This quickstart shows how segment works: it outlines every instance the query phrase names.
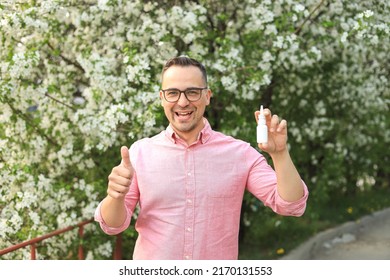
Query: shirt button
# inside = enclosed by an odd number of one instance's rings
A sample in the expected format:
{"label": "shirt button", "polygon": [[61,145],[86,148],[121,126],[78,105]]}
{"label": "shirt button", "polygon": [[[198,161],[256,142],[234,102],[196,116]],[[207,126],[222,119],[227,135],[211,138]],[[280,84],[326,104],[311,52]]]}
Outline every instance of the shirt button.
{"label": "shirt button", "polygon": [[192,229],[189,227],[187,229],[188,232],[191,232]]}
{"label": "shirt button", "polygon": [[192,200],[191,199],[187,199],[187,203],[190,204],[192,204]]}
{"label": "shirt button", "polygon": [[189,257],[188,255],[184,257],[185,259],[189,260],[190,259],[190,255]]}
{"label": "shirt button", "polygon": [[187,175],[190,176],[191,176],[191,172],[188,172]]}

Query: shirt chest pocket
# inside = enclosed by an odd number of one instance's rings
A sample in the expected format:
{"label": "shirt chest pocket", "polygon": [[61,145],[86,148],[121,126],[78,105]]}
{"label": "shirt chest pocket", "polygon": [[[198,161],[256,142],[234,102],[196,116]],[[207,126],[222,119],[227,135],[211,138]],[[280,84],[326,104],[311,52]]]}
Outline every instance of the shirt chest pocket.
{"label": "shirt chest pocket", "polygon": [[246,182],[246,178],[242,171],[236,165],[232,164],[225,165],[216,167],[210,166],[206,180],[206,186],[208,193],[208,197],[234,197],[242,194],[245,188]]}

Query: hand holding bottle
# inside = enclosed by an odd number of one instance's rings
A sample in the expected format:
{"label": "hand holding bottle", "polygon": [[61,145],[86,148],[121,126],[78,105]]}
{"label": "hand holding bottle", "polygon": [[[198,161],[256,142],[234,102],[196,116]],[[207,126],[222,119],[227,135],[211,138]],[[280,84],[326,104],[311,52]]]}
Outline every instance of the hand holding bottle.
{"label": "hand holding bottle", "polygon": [[[266,108],[267,109],[262,110],[262,105],[259,111],[254,112],[255,118],[258,124],[257,132],[258,134],[258,147],[262,150],[270,154],[280,153],[287,149],[287,121],[283,119],[281,122],[276,114],[272,115],[270,110]],[[267,134],[265,131],[265,125],[267,128]]]}

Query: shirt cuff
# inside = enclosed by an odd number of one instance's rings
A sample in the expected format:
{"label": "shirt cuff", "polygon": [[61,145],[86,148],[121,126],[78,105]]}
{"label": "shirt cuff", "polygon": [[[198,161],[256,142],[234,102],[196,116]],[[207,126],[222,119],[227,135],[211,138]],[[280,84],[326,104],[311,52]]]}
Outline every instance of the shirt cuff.
{"label": "shirt cuff", "polygon": [[126,210],[126,214],[127,212],[126,218],[124,222],[121,226],[117,227],[111,227],[106,224],[101,214],[101,208],[102,202],[100,202],[95,211],[95,213],[94,217],[95,221],[99,222],[101,229],[107,234],[111,235],[115,235],[126,230],[130,223],[131,218],[131,214],[129,213],[127,209]]}

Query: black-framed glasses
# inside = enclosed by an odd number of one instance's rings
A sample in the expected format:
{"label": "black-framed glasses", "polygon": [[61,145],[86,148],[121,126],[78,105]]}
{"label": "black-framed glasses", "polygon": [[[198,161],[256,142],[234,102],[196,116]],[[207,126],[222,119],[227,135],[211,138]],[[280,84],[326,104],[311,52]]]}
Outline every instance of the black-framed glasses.
{"label": "black-framed glasses", "polygon": [[176,102],[180,99],[181,93],[185,93],[184,94],[188,101],[193,102],[198,101],[201,97],[203,90],[207,89],[207,87],[202,88],[198,88],[194,87],[192,88],[188,88],[183,91],[179,90],[180,89],[173,88],[162,90],[164,97],[167,102],[175,103]]}

